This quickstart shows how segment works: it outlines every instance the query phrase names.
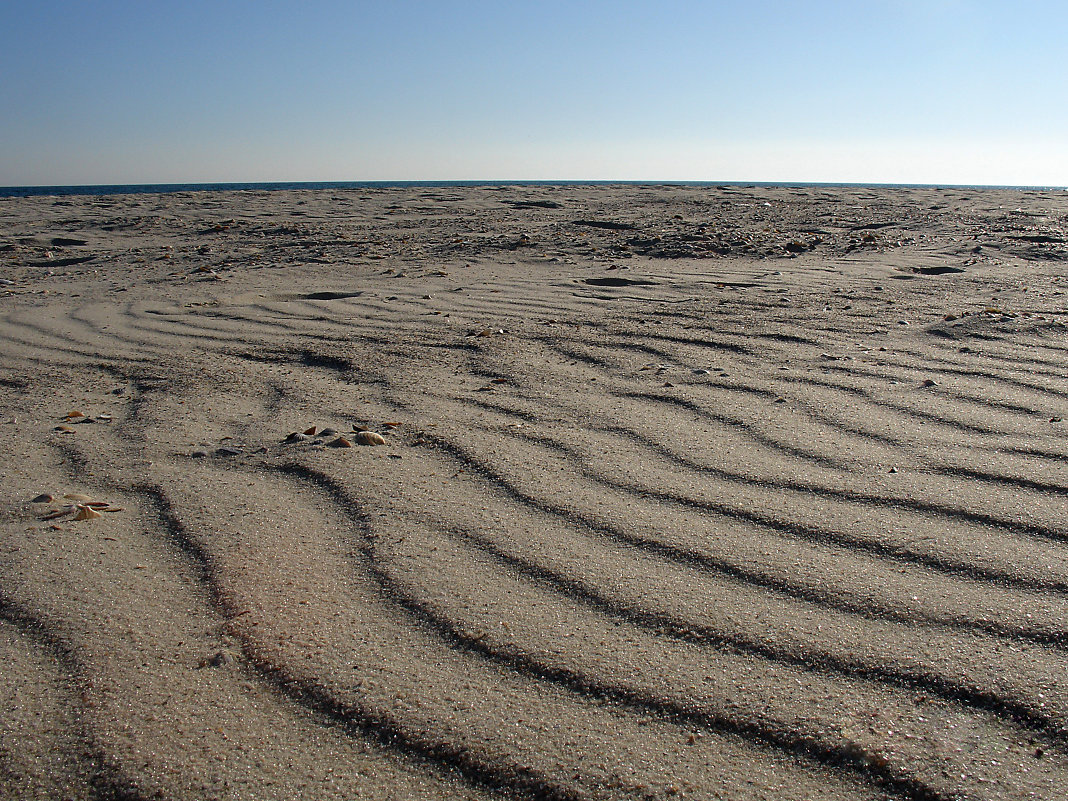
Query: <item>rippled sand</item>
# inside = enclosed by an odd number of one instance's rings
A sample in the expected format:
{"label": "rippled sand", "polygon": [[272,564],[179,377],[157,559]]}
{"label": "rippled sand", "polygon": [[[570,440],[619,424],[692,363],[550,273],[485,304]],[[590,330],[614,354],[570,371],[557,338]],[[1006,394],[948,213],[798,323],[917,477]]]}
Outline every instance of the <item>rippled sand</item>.
{"label": "rippled sand", "polygon": [[[1066,192],[630,187],[415,189],[0,199],[0,439],[8,456],[0,467],[0,796],[7,798],[405,798],[1062,799],[1068,788],[1068,277]],[[321,429],[378,431],[386,446],[329,448]],[[75,492],[111,505],[98,519],[75,521],[63,496]]]}

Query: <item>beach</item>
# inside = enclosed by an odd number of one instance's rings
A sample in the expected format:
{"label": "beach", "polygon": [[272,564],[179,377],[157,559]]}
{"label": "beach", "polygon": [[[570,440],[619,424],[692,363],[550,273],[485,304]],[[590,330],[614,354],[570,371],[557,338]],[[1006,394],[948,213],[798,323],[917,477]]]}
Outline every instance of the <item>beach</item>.
{"label": "beach", "polygon": [[515,185],[0,198],[0,527],[0,798],[55,799],[714,799],[1061,799],[1068,783],[1068,191],[961,188]]}

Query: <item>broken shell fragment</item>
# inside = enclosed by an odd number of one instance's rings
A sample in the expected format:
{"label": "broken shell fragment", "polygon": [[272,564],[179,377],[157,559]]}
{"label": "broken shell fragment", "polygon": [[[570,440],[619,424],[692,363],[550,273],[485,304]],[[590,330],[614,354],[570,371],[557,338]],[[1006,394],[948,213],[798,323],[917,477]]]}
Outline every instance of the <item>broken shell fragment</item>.
{"label": "broken shell fragment", "polygon": [[103,516],[100,512],[88,505],[78,505],[74,519],[79,521],[100,518]]}
{"label": "broken shell fragment", "polygon": [[67,413],[66,418],[70,420],[78,419],[86,417],[85,413],[79,410],[72,410]]}
{"label": "broken shell fragment", "polygon": [[353,443],[344,437],[339,437],[327,443],[328,447],[342,448],[353,448]]}
{"label": "broken shell fragment", "polygon": [[74,512],[75,507],[69,506],[62,509],[49,511],[48,513],[41,516],[40,520],[51,520],[68,515]]}
{"label": "broken shell fragment", "polygon": [[317,428],[314,426],[310,427],[301,433],[308,436],[314,436],[317,432]]}
{"label": "broken shell fragment", "polygon": [[360,445],[374,446],[377,445],[385,445],[386,441],[382,435],[372,431],[360,431],[355,434],[355,441]]}

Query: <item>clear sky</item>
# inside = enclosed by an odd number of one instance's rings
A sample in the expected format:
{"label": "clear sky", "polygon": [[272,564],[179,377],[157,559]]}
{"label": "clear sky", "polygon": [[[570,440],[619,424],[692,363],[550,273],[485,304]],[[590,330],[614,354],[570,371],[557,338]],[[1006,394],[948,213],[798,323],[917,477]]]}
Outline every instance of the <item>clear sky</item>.
{"label": "clear sky", "polygon": [[1068,185],[1068,4],[1063,0],[612,0],[489,0],[350,0],[133,0],[0,0],[0,185],[230,181],[524,179],[828,181]]}

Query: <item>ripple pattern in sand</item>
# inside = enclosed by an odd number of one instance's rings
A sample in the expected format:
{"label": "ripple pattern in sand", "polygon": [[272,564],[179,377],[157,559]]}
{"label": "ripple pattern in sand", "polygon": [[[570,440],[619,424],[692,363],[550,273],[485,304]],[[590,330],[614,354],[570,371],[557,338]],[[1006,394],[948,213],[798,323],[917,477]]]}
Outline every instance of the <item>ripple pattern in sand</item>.
{"label": "ripple pattern in sand", "polygon": [[[350,797],[377,789],[386,797],[670,798],[1059,798],[1068,780],[1068,437],[1056,420],[1068,407],[1063,326],[984,312],[951,335],[869,314],[829,321],[802,303],[786,308],[760,286],[714,302],[693,296],[552,301],[542,286],[519,282],[455,294],[424,315],[379,294],[283,297],[213,308],[86,304],[59,316],[9,312],[4,386],[55,395],[53,420],[3,428],[4,444],[60,485],[107,498],[126,510],[90,527],[23,525],[9,511],[0,589],[0,647],[14,675],[38,676],[40,731],[76,738],[80,748],[49,769],[39,767],[61,747],[42,735],[37,756],[14,753],[21,717],[3,731],[2,776],[56,782],[87,797],[205,796],[231,785],[238,797]],[[284,441],[289,431],[356,423],[388,431],[388,447],[336,449]],[[107,412],[111,420],[51,430],[73,403]],[[30,490],[8,475],[9,502]],[[226,446],[232,455],[193,457]]]}

